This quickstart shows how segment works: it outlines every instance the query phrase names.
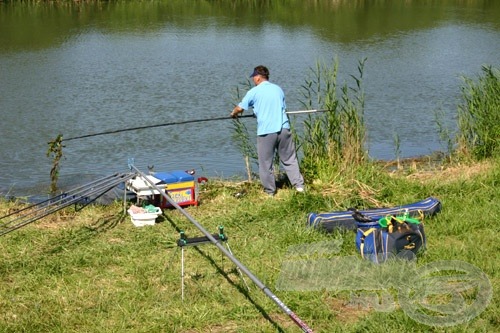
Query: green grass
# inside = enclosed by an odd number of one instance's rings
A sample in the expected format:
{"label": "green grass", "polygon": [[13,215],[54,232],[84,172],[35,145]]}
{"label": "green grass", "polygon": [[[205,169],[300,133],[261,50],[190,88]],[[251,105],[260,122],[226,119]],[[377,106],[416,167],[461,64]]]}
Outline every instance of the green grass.
{"label": "green grass", "polygon": [[[385,172],[375,166],[358,171],[355,178],[339,180],[330,184],[311,184],[309,193],[299,194],[287,189],[281,189],[275,199],[262,197],[259,185],[211,180],[200,194],[200,206],[185,209],[209,231],[215,233],[219,225],[224,225],[233,254],[293,311],[316,332],[410,331],[425,332],[492,332],[500,325],[498,293],[499,289],[498,242],[500,207],[500,163],[498,159],[467,166],[454,166],[437,172],[415,171]],[[190,237],[201,236],[201,232],[179,212],[167,209],[156,226],[136,228],[122,212],[122,205],[118,203],[107,207],[93,206],[78,212],[66,209],[6,235],[0,238],[0,332],[300,332],[299,328],[246,277],[244,283],[234,264],[212,244],[185,248],[185,296],[181,299],[181,250],[175,245],[181,229]],[[394,205],[416,201],[430,195],[438,197],[444,206],[442,212],[425,222],[429,249],[419,256],[417,263],[390,263],[377,267],[361,260],[356,252],[353,232],[328,234],[305,227],[307,212],[342,210],[353,205],[363,208],[375,205]],[[457,260],[473,265],[486,274],[493,288],[493,296],[487,308],[469,321],[449,327],[433,327],[414,320],[400,306],[397,285],[417,285],[415,278],[420,267],[444,260]],[[297,274],[305,273],[315,265],[322,275],[310,280],[302,278],[302,290],[283,283],[283,271],[297,264]],[[376,292],[382,301],[376,304],[369,300],[376,294],[361,287],[370,285],[380,289]],[[15,207],[16,203],[4,202],[0,204],[0,216]],[[239,200],[232,195],[244,188],[248,193]],[[470,305],[476,295],[464,295]],[[325,251],[306,252],[314,246]]]}

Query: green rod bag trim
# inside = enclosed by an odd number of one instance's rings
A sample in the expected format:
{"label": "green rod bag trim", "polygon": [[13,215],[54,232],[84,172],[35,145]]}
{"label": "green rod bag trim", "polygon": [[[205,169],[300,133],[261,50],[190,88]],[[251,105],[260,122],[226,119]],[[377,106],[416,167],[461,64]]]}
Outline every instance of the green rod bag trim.
{"label": "green rod bag trim", "polygon": [[409,216],[387,216],[378,220],[378,222],[380,226],[386,228],[392,220],[395,220],[401,223],[406,222],[414,224],[419,224],[422,222],[417,219],[408,217]]}

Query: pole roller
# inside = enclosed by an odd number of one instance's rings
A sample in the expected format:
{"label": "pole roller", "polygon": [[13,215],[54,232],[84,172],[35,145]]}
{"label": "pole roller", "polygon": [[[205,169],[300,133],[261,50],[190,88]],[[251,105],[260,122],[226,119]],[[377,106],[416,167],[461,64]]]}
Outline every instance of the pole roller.
{"label": "pole roller", "polygon": [[166,191],[160,188],[142,172],[136,168],[133,164],[129,162],[129,168],[134,170],[146,181],[154,188],[175,208],[179,211],[202,232],[207,239],[212,243],[227,257],[246,275],[263,291],[265,295],[269,297],[282,311],[288,315],[297,326],[301,328],[303,332],[313,333],[313,330],[304,322],[291,310],[266,286],[243,264],[236,258],[221,244],[219,240],[214,238],[204,227],[182,208],[168,195]]}
{"label": "pole roller", "polygon": [[286,114],[304,114],[311,113],[328,112],[332,111],[334,110],[322,109],[314,109],[312,110],[306,110],[290,111],[286,111]]}

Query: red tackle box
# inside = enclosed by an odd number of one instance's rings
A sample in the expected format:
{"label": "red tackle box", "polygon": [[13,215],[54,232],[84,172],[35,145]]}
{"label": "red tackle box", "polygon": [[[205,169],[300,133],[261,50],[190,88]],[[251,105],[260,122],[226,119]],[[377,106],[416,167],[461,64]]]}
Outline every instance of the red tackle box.
{"label": "red tackle box", "polygon": [[[180,206],[198,205],[197,196],[197,187],[194,176],[184,171],[174,171],[170,172],[155,172],[153,176],[162,181],[155,185],[165,190],[166,190],[172,200]],[[171,207],[173,206],[160,194],[155,194],[155,203],[162,208]]]}

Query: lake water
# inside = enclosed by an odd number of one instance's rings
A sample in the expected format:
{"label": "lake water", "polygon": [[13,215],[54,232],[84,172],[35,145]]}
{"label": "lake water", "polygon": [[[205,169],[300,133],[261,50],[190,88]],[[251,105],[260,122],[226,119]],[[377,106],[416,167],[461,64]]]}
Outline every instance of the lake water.
{"label": "lake water", "polygon": [[[447,148],[440,141],[435,118],[436,110],[443,110],[445,124],[454,129],[462,75],[474,77],[480,74],[482,65],[499,65],[500,43],[500,1],[374,1],[267,1],[258,5],[251,1],[194,1],[100,2],[96,4],[30,4],[14,2],[0,2],[0,193],[19,194],[47,191],[52,160],[46,156],[47,143],[59,134],[66,138],[134,127],[228,116],[235,101],[235,88],[244,83],[255,65],[264,64],[271,69],[271,80],[281,85],[285,91],[289,110],[301,110],[299,89],[317,61],[331,62],[337,56],[339,63],[339,82],[353,83],[349,75],[357,75],[358,60],[366,58],[364,84],[366,97],[365,117],[368,133],[367,148],[371,157],[378,159],[393,159],[396,155],[394,135],[400,137],[400,157],[424,155]],[[141,170],[152,164],[157,171],[196,169],[197,175],[226,178],[245,175],[245,164],[232,139],[231,121],[224,120],[130,131],[66,141],[61,166],[61,180],[72,182],[127,170],[127,160],[132,157]],[[252,119],[244,119],[253,135],[256,122]],[[299,126],[304,116],[292,116]]]}

